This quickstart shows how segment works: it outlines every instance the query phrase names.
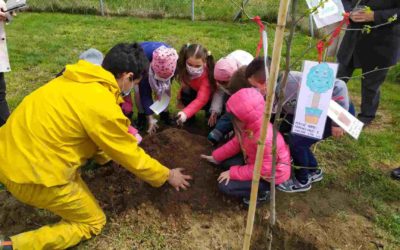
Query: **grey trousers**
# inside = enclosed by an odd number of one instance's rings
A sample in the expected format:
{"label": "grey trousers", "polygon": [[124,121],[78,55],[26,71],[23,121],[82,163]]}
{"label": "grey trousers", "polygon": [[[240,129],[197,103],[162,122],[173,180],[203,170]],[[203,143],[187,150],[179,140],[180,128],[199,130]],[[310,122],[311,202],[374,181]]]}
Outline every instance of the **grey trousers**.
{"label": "grey trousers", "polygon": [[6,121],[10,114],[8,105],[6,99],[6,83],[4,77],[4,73],[0,73],[0,126],[4,125]]}

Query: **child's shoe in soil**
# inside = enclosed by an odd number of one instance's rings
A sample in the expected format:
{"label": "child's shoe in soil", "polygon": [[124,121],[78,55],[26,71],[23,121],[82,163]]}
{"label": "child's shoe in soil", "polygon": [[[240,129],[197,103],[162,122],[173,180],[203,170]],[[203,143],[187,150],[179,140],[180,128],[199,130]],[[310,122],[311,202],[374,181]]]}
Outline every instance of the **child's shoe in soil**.
{"label": "child's shoe in soil", "polygon": [[138,130],[143,131],[146,129],[147,123],[147,118],[145,114],[143,113],[139,113],[137,118],[136,125],[136,126]]}
{"label": "child's shoe in soil", "polygon": [[310,171],[308,175],[309,181],[311,183],[318,182],[322,180],[323,178],[323,173],[322,169],[316,169],[318,170]]}
{"label": "child's shoe in soil", "polygon": [[207,137],[208,141],[210,141],[214,146],[220,142],[223,137],[222,133],[219,130],[215,129],[213,130],[209,133]]}
{"label": "child's shoe in soil", "polygon": [[[264,192],[260,197],[260,194],[257,198],[256,205],[258,206],[269,201],[270,197],[270,191],[268,191]],[[242,201],[245,206],[248,207],[250,203],[250,198],[248,198],[244,197]]]}
{"label": "child's shoe in soil", "polygon": [[171,119],[169,111],[164,111],[166,112],[161,112],[160,115],[160,119],[165,125],[170,126],[172,125],[174,121],[172,120],[174,119]]}
{"label": "child's shoe in soil", "polygon": [[299,192],[303,192],[307,191],[311,189],[311,183],[309,180],[304,184],[303,184],[299,181],[293,176],[293,177],[285,182],[278,185],[277,184],[277,188],[279,191],[291,193]]}
{"label": "child's shoe in soil", "polygon": [[13,250],[12,243],[10,239],[0,235],[0,250]]}

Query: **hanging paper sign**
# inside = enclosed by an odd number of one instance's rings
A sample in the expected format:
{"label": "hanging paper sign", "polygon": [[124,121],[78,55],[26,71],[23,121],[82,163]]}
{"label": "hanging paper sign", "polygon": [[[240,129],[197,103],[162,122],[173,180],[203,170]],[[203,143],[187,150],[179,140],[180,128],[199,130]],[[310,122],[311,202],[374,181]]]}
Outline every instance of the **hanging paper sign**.
{"label": "hanging paper sign", "polygon": [[[343,5],[341,1],[342,0],[328,0],[322,5],[324,6],[319,7],[315,13],[312,13],[313,18],[318,29],[341,21],[343,20],[343,14],[345,13]],[[319,5],[320,4],[320,0],[306,0],[307,3],[309,8],[311,9]]]}
{"label": "hanging paper sign", "polygon": [[298,97],[294,123],[293,122],[292,133],[316,139],[322,139],[326,122],[328,110],[334,86],[338,65],[333,63],[323,63],[319,64],[318,62],[310,61],[304,61],[302,80]]}
{"label": "hanging paper sign", "polygon": [[328,112],[328,116],[338,125],[342,128],[355,139],[358,139],[364,125],[363,123],[356,118],[346,110],[338,104],[335,101],[331,100]]}
{"label": "hanging paper sign", "polygon": [[164,92],[161,97],[161,99],[153,103],[150,107],[150,108],[154,113],[158,115],[162,112],[168,107],[170,100],[170,96]]}

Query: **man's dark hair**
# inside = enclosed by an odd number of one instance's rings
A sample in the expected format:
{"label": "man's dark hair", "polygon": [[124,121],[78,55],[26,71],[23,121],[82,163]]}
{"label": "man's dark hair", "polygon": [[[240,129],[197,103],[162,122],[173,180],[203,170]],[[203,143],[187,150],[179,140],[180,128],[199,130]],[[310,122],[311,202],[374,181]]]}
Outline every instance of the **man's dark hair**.
{"label": "man's dark hair", "polygon": [[[265,76],[265,69],[264,58],[262,57],[257,57],[247,66],[245,75],[247,79],[253,76],[254,77],[258,80],[262,82],[264,82],[266,81]],[[270,69],[271,59],[269,56],[267,59],[267,63],[268,69]]]}
{"label": "man's dark hair", "polygon": [[141,46],[137,43],[130,43],[132,44],[125,43],[121,43],[114,46],[106,55],[102,63],[102,67],[113,74],[116,78],[120,78],[122,73],[127,72],[127,73],[132,72],[134,75],[133,79],[137,79],[147,72],[149,66],[149,62]]}

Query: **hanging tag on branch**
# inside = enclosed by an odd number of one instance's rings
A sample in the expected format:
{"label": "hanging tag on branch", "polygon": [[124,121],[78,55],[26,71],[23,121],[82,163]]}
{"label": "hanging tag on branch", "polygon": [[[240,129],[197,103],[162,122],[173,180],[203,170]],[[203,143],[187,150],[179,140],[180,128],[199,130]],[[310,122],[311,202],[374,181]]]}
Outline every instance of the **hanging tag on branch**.
{"label": "hanging tag on branch", "polygon": [[306,0],[307,3],[310,10],[314,9],[315,7],[319,6],[321,7],[318,7],[316,12],[312,13],[313,18],[318,29],[322,28],[329,25],[336,23],[343,20],[343,18],[344,8],[342,3],[341,0],[328,0],[321,5],[320,4],[320,0]]}
{"label": "hanging tag on branch", "polygon": [[364,125],[364,124],[346,110],[341,106],[335,102],[336,101],[331,100],[328,112],[328,116],[338,125],[342,128],[355,139],[358,139]]}
{"label": "hanging tag on branch", "polygon": [[338,64],[330,63],[320,63],[313,61],[305,61],[304,63],[302,80],[298,97],[297,105],[295,114],[295,118],[292,129],[292,133],[316,139],[322,139],[325,128],[329,106],[333,91],[336,73],[338,68]]}
{"label": "hanging tag on branch", "polygon": [[266,75],[266,79],[269,79],[269,75],[268,62],[267,64],[268,58],[268,40],[267,33],[264,29],[262,33],[263,42],[264,58],[265,71]]}
{"label": "hanging tag on branch", "polygon": [[260,39],[258,45],[257,44],[256,57],[258,57],[259,56],[261,49],[263,45],[263,31],[265,31],[265,27],[261,20],[261,19],[258,15],[251,20],[254,21],[259,27]]}

